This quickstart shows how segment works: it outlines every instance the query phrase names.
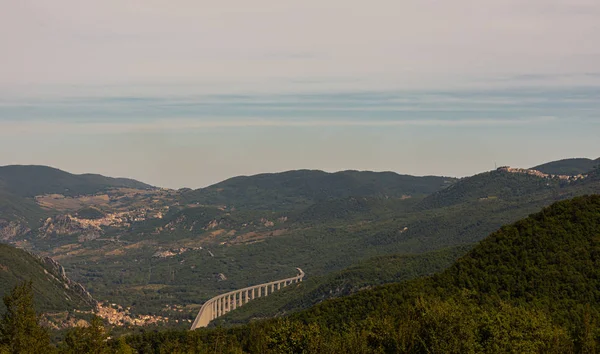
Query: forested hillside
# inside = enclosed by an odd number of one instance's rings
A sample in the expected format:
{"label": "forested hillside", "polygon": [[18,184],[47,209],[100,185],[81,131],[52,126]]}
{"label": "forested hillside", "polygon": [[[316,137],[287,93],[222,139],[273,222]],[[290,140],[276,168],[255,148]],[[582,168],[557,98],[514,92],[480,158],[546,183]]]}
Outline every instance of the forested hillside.
{"label": "forested hillside", "polygon": [[36,307],[39,311],[46,312],[54,311],[91,310],[94,305],[94,300],[77,284],[72,282],[62,274],[62,270],[58,264],[49,260],[45,262],[42,258],[38,258],[24,251],[5,244],[0,244],[0,298],[6,294],[19,283],[32,281]]}
{"label": "forested hillside", "polygon": [[[299,266],[307,273],[307,286],[314,283],[316,288],[296,293],[282,292],[281,303],[250,311],[235,321],[284,314],[301,309],[332,296],[349,294],[357,289],[441,270],[441,263],[418,261],[422,253],[473,245],[502,226],[516,221],[556,201],[582,195],[600,192],[600,170],[591,171],[584,179],[564,180],[498,170],[456,180],[439,177],[408,177],[389,173],[344,172],[333,174],[316,171],[295,171],[233,179],[245,187],[231,187],[231,193],[220,194],[218,188],[212,191],[226,199],[195,201],[187,200],[188,190],[113,188],[91,195],[68,196],[22,197],[13,194],[0,200],[0,237],[5,241],[60,260],[71,278],[81,283],[99,300],[130,309],[132,316],[158,316],[169,319],[164,326],[184,326],[193,319],[199,306],[208,299],[220,293],[291,276]],[[364,268],[346,273],[342,271],[357,264],[379,267],[373,261],[406,265],[415,272],[382,273],[376,276]],[[277,206],[276,200],[265,196],[289,196],[293,204]],[[449,265],[459,254],[448,253],[442,264]],[[355,280],[345,283],[335,276],[340,272]],[[409,190],[433,193],[426,195],[406,195]],[[359,278],[362,274],[370,274],[363,283]]]}
{"label": "forested hillside", "polygon": [[531,196],[537,194],[559,193],[560,189],[566,186],[556,179],[550,179],[540,178],[536,176],[518,173],[509,173],[502,171],[496,170],[475,175],[475,176],[465,178],[445,189],[430,195],[423,200],[422,208],[436,208],[445,207],[467,202],[482,202],[488,200],[504,200]]}
{"label": "forested hillside", "polygon": [[285,315],[313,306],[327,299],[349,295],[378,285],[403,281],[433,274],[440,272],[455,262],[458,258],[466,253],[472,246],[467,245],[414,255],[391,255],[375,257],[358,263],[344,270],[321,276],[311,277],[295,286],[282,289],[266,298],[261,298],[251,302],[245,306],[214,321],[215,325],[230,325],[236,323],[247,323],[254,319],[269,318]]}
{"label": "forested hillside", "polygon": [[417,196],[426,195],[441,189],[452,183],[455,179],[451,178],[430,176],[420,177],[401,175],[391,172],[347,171],[332,173],[314,170],[297,170],[280,173],[261,174],[253,176],[244,176],[232,178],[209,187],[187,192],[183,196],[186,201],[204,204],[220,204],[240,208],[254,208],[272,210],[284,210],[297,209],[302,206],[307,206],[316,202],[331,199],[350,197],[385,197],[398,198],[404,196]]}
{"label": "forested hillside", "polygon": [[[75,279],[81,282],[99,298],[131,307],[139,314],[168,314],[173,318],[193,319],[195,307],[217,294],[290,276],[300,266],[311,278],[342,270],[364,260],[383,255],[409,255],[475,243],[503,225],[514,222],[556,201],[588,193],[600,193],[600,181],[591,176],[585,179],[569,182],[501,171],[493,171],[463,179],[426,197],[346,197],[321,200],[308,205],[300,204],[293,210],[269,210],[268,203],[259,209],[212,205],[182,204],[172,207],[161,217],[135,223],[123,230],[107,230],[106,236],[92,242],[77,242],[76,236],[62,237],[63,247],[52,249]],[[164,312],[165,305],[186,307],[187,314]],[[262,317],[261,312],[248,317]],[[262,194],[268,187],[258,190]]]}
{"label": "forested hillside", "polygon": [[596,167],[600,165],[600,158],[595,160],[584,158],[573,158],[571,159],[566,159],[555,161],[532,167],[532,169],[540,171],[547,174],[562,175],[568,175],[572,176],[586,173],[592,170]]}
{"label": "forested hillside", "polygon": [[61,194],[67,196],[74,196],[86,194],[93,194],[110,188],[123,187],[143,189],[152,187],[151,186],[131,179],[106,177],[95,174],[88,174],[76,175],[61,170],[46,166],[22,165],[12,165],[10,166],[0,166],[0,190],[8,191],[12,194],[23,197],[32,197],[44,194]]}
{"label": "forested hillside", "polygon": [[33,224],[45,215],[45,214],[41,207],[32,200],[21,197],[0,189],[0,222],[1,224],[3,219],[5,222],[16,221],[24,221],[25,224]]}
{"label": "forested hillside", "polygon": [[363,352],[454,353],[538,352],[542,353],[594,352],[600,342],[600,256],[600,195],[580,197],[557,203],[523,220],[498,230],[444,272],[434,276],[366,290],[350,296],[328,301],[285,319],[270,320],[230,329],[199,330],[193,333],[177,332],[158,333],[128,337],[128,343],[143,353],[177,349],[184,351],[192,348],[196,352],[221,352],[240,351],[252,353],[312,352],[317,353]]}

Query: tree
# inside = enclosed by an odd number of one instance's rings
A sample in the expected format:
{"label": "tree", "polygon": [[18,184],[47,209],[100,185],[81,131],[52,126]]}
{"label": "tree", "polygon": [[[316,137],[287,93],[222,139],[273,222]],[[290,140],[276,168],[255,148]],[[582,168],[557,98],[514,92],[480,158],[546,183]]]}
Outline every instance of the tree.
{"label": "tree", "polygon": [[61,353],[74,353],[78,354],[83,353],[99,354],[108,353],[109,349],[107,343],[108,334],[100,317],[94,316],[87,327],[79,327],[72,329],[66,334],[64,342],[61,348]]}
{"label": "tree", "polygon": [[50,344],[50,340],[48,331],[39,325],[39,318],[34,308],[32,284],[31,281],[17,285],[8,295],[4,296],[3,300],[6,307],[6,311],[0,323],[0,353],[16,353],[20,354],[39,353],[46,353],[53,352],[54,348]]}
{"label": "tree", "polygon": [[123,337],[119,337],[116,342],[116,344],[114,347],[114,352],[117,354],[133,354],[135,353],[132,347],[129,346],[126,342],[125,338]]}

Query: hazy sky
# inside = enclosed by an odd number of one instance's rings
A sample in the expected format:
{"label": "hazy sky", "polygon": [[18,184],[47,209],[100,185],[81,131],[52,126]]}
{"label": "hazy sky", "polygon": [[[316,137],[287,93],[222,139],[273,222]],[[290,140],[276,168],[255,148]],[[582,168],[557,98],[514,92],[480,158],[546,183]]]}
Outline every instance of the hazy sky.
{"label": "hazy sky", "polygon": [[555,0],[353,1],[349,0],[255,1],[121,0],[0,0],[0,164],[45,164],[77,173],[91,172],[136,178],[163,187],[200,187],[235,175],[308,168],[332,171],[344,169],[390,170],[408,174],[467,175],[494,168],[494,163],[526,167],[563,157],[600,157],[600,0]]}

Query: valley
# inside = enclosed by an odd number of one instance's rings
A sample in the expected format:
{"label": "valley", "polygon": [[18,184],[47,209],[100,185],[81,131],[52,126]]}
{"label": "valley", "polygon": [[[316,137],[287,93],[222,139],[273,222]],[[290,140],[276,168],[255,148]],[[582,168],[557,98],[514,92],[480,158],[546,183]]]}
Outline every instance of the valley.
{"label": "valley", "polygon": [[[410,276],[362,274],[366,281],[328,293],[319,286],[356,265],[382,261],[387,257],[418,257],[431,254],[436,259],[449,249],[453,256],[443,258],[446,265],[498,228],[522,218],[556,201],[599,192],[600,186],[597,169],[570,178],[529,170],[504,168],[461,179],[441,177],[415,177],[384,173],[348,171],[331,174],[307,170],[236,178],[199,190],[170,190],[139,184],[144,188],[134,188],[129,180],[123,185],[109,185],[100,179],[99,186],[81,186],[91,194],[60,193],[53,187],[40,194],[16,193],[7,187],[0,190],[15,199],[10,208],[17,212],[0,214],[0,232],[3,241],[59,261],[70,278],[82,284],[103,306],[95,310],[117,326],[155,325],[185,328],[195,316],[204,301],[218,294],[285,277],[297,266],[307,271],[306,289],[275,303],[258,302],[220,319],[220,324],[286,314],[306,308],[328,298],[352,293],[359,289],[439,271],[444,267],[419,265]],[[73,179],[65,171],[59,180]],[[19,190],[29,191],[35,188],[23,186]]]}

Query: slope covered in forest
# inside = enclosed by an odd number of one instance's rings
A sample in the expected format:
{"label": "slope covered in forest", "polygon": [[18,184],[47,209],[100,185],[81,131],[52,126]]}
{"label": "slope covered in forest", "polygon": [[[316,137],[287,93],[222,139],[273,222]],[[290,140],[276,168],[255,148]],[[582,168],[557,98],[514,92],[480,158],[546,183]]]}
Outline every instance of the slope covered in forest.
{"label": "slope covered in forest", "polygon": [[573,158],[569,159],[565,159],[546,163],[531,168],[540,171],[547,174],[562,175],[568,175],[572,176],[586,173],[590,171],[600,164],[600,158],[594,160],[586,158]]}
{"label": "slope covered in forest", "polygon": [[19,283],[31,281],[35,297],[35,304],[37,309],[44,312],[55,311],[71,311],[75,309],[90,310],[96,303],[91,297],[80,285],[68,279],[60,265],[50,259],[35,256],[23,250],[4,244],[0,244],[0,298],[6,294]]}
{"label": "slope covered in forest", "polygon": [[359,263],[340,271],[323,276],[309,277],[304,281],[296,286],[282,289],[266,298],[261,298],[251,302],[247,305],[216,320],[216,324],[246,323],[255,318],[269,318],[288,314],[308,308],[328,299],[349,295],[379,285],[404,281],[441,272],[470,249],[472,245],[465,245],[421,254],[407,255],[398,254],[375,257]]}
{"label": "slope covered in forest", "polygon": [[488,237],[449,268],[437,275],[362,291],[350,296],[326,301],[310,309],[285,318],[259,322],[227,330],[204,330],[178,335],[172,332],[127,338],[130,344],[144,353],[146,348],[184,348],[192,346],[202,353],[221,343],[229,348],[246,352],[312,352],[317,353],[402,352],[417,353],[428,352],[451,353],[542,352],[546,353],[595,352],[600,341],[600,196],[594,195],[558,202],[527,218],[502,228]]}
{"label": "slope covered in forest", "polygon": [[120,187],[141,189],[152,188],[150,185],[131,179],[106,177],[98,174],[83,174],[79,175],[73,174],[54,168],[46,166],[28,165],[11,165],[9,166],[0,166],[0,190],[4,190],[21,197],[32,197],[44,194],[61,194],[67,196],[74,196],[88,194],[93,194],[111,188],[116,188]]}
{"label": "slope covered in forest", "polygon": [[426,195],[439,190],[454,182],[455,178],[430,176],[420,177],[399,174],[392,172],[346,171],[331,173],[315,170],[296,170],[279,173],[269,173],[250,176],[241,176],[232,178],[208,187],[187,192],[183,196],[184,200],[201,204],[226,205],[238,208],[252,208],[272,210],[290,210],[310,205],[316,202],[330,199],[350,197],[397,197],[421,195]]}

